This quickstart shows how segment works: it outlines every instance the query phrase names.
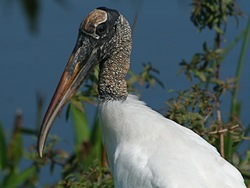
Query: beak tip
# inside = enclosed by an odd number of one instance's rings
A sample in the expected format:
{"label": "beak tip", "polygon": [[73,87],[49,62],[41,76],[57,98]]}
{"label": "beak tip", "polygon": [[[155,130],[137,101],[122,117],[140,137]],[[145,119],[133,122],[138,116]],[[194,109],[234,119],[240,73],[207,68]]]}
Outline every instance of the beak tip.
{"label": "beak tip", "polygon": [[40,142],[38,142],[37,151],[40,158],[44,157],[43,156],[43,146],[41,146]]}
{"label": "beak tip", "polygon": [[40,158],[44,157],[43,156],[43,155],[42,151],[39,151],[38,153]]}

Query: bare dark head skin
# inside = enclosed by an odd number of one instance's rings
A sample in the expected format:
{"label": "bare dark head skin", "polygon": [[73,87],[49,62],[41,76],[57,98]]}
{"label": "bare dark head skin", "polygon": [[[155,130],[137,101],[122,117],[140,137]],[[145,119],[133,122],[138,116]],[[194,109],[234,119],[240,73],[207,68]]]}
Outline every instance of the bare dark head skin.
{"label": "bare dark head skin", "polygon": [[124,78],[129,68],[130,62],[129,63],[132,42],[131,35],[131,30],[128,22],[118,11],[102,7],[100,7],[92,11],[80,24],[79,33],[76,44],[65,68],[53,97],[48,108],[42,123],[38,137],[38,142],[37,146],[38,152],[41,157],[48,133],[57,115],[84,81],[91,70],[99,63],[100,68],[99,81],[98,83],[99,97],[102,102],[110,100],[125,100],[127,96],[127,86]]}

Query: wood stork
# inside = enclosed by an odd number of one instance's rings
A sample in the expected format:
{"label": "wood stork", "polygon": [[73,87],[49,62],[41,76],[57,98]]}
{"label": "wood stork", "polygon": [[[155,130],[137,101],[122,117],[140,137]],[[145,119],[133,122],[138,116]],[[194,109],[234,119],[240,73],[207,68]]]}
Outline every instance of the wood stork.
{"label": "wood stork", "polygon": [[110,170],[113,175],[116,188],[194,188],[241,188],[245,187],[243,178],[239,171],[227,161],[221,157],[215,148],[194,132],[164,117],[155,111],[148,107],[135,96],[128,94],[125,77],[130,65],[130,56],[132,43],[131,34],[131,29],[127,20],[117,11],[102,7],[94,10],[81,22],[76,45],[70,57],[54,95],[49,106],[40,129],[38,144],[38,152],[41,157],[47,135],[56,117],[59,112],[79,87],[93,67],[99,63],[100,69],[98,86],[100,103],[99,106],[99,114],[102,130],[103,141],[107,151]]}

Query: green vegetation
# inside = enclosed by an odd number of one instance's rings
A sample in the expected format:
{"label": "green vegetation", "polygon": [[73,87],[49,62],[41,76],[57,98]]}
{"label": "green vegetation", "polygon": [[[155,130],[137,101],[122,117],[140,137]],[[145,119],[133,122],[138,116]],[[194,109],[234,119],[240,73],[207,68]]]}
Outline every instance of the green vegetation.
{"label": "green vegetation", "polygon": [[[245,55],[247,50],[250,36],[250,17],[246,28],[232,41],[226,46],[222,39],[226,37],[226,29],[232,16],[238,23],[243,16],[239,8],[233,0],[193,0],[191,16],[191,21],[200,33],[205,30],[214,33],[214,41],[212,45],[205,41],[201,44],[201,50],[193,55],[191,60],[182,60],[180,63],[180,73],[184,73],[191,82],[191,87],[179,91],[175,91],[175,97],[166,101],[167,108],[166,117],[190,128],[203,137],[216,147],[223,157],[225,158],[238,168],[243,175],[248,185],[250,184],[250,164],[249,166],[250,155],[249,144],[247,136],[250,130],[250,126],[242,124],[240,117],[241,107],[241,102],[237,98],[239,90],[239,83]],[[50,136],[45,149],[45,153],[43,158],[39,158],[34,145],[27,149],[23,147],[22,141],[24,135],[31,138],[37,135],[38,128],[31,130],[25,129],[22,125],[22,114],[17,111],[15,124],[12,134],[10,138],[6,138],[2,124],[0,124],[0,187],[36,187],[40,174],[41,168],[45,165],[50,165],[50,173],[53,173],[55,166],[61,166],[61,178],[55,185],[42,185],[46,187],[113,187],[112,177],[108,169],[105,151],[102,145],[100,126],[97,117],[91,126],[85,109],[86,103],[95,105],[97,102],[97,92],[98,66],[94,71],[89,77],[83,90],[74,95],[68,106],[66,115],[67,119],[72,117],[74,129],[74,153],[69,153],[55,147],[60,139],[56,136]],[[163,83],[156,78],[158,71],[149,63],[143,65],[143,69],[139,75],[130,70],[127,78],[129,92],[139,91],[141,87],[146,87],[153,86],[157,84],[163,87]],[[222,79],[220,75],[223,71],[220,66],[226,63],[225,58],[235,46],[243,40],[238,62],[235,62],[237,69],[234,78]],[[231,101],[224,101],[231,104],[231,109],[230,113],[227,117],[222,113],[221,104],[224,100],[223,96],[227,93],[231,96]],[[43,98],[38,96],[37,121],[39,126],[41,119],[41,113],[43,106]],[[20,168],[20,163],[25,160],[29,161],[31,166],[24,168]],[[239,154],[239,148],[242,143],[246,144],[245,150]]]}

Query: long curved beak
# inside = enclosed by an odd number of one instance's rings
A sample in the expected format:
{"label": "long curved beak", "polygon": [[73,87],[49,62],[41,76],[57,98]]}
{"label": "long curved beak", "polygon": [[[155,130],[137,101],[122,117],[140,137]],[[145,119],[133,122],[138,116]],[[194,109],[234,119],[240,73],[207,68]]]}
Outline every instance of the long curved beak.
{"label": "long curved beak", "polygon": [[80,86],[86,78],[88,74],[91,70],[97,63],[96,54],[96,50],[93,50],[88,40],[84,36],[80,34],[77,39],[77,43],[69,59],[56,90],[52,99],[45,115],[39,132],[38,139],[37,148],[39,156],[42,157],[42,154],[46,139],[50,129],[56,117],[61,110]]}

